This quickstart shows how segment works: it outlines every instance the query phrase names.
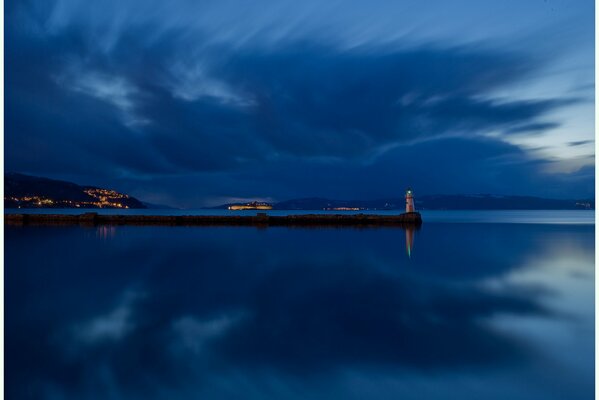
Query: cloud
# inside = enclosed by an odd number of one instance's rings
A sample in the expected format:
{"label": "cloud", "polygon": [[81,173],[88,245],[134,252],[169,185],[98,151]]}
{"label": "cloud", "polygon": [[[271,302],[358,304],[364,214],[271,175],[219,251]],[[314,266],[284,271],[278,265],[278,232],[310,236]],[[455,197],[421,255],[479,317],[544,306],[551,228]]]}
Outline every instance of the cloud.
{"label": "cloud", "polygon": [[514,127],[507,130],[506,133],[510,134],[517,133],[517,134],[530,132],[533,133],[543,132],[552,129],[559,127],[560,125],[559,123],[551,122],[540,122],[536,123],[533,123]]}
{"label": "cloud", "polygon": [[[318,196],[336,199],[380,199],[401,197],[406,187],[412,186],[417,194],[440,194],[489,193],[511,195],[526,193],[547,197],[572,197],[574,193],[592,198],[594,194],[594,168],[590,167],[569,173],[557,174],[543,172],[550,166],[550,162],[533,158],[519,147],[492,138],[461,138],[457,137],[433,140],[395,146],[385,151],[367,163],[351,160],[313,160],[308,163],[302,158],[286,158],[267,161],[248,166],[244,171],[194,176],[179,180],[159,179],[153,184],[148,184],[152,189],[162,187],[165,193],[177,192],[190,199],[189,205],[200,202],[202,197],[216,197],[225,190],[233,196],[260,196],[265,186],[269,193],[276,193],[279,200]],[[185,189],[185,182],[194,181],[196,185]]]}
{"label": "cloud", "polygon": [[[405,41],[367,42],[350,46],[335,40],[317,41],[311,36],[286,35],[266,42],[263,35],[236,40],[215,40],[210,30],[193,29],[168,15],[158,27],[157,10],[145,9],[134,19],[131,7],[124,7],[114,19],[92,13],[85,7],[60,2],[46,7],[24,3],[12,6],[7,30],[6,61],[6,167],[11,170],[74,180],[84,184],[107,183],[112,187],[165,198],[162,188],[170,186],[175,205],[202,205],[217,197],[286,197],[296,190],[304,195],[320,188],[303,183],[292,188],[281,186],[278,172],[267,168],[298,168],[287,172],[292,176],[311,169],[315,176],[326,176],[332,164],[346,170],[371,170],[390,149],[428,141],[429,154],[441,154],[445,138],[459,138],[465,146],[476,147],[479,140],[493,135],[498,150],[513,133],[534,134],[562,126],[554,114],[580,101],[569,97],[528,99],[499,97],[496,93],[525,84],[549,63],[547,57],[513,48],[483,43],[461,44]],[[531,177],[527,184],[511,186],[528,194],[549,192],[537,178],[537,163],[520,163],[521,174]],[[483,192],[477,185],[483,179],[464,173],[462,185]],[[240,177],[262,184],[253,193],[241,191]],[[340,194],[351,192],[363,182],[347,182]],[[455,169],[470,170],[466,162],[454,157]],[[187,178],[184,188],[196,188],[196,194],[177,187],[182,178]],[[106,44],[98,43],[103,28],[108,29]],[[508,180],[496,182],[499,190],[512,184]],[[424,154],[409,167],[433,158]],[[157,187],[150,184],[170,179],[173,183]],[[493,179],[513,174],[497,172]],[[431,184],[430,191],[441,192]],[[403,171],[409,166],[400,162]],[[355,195],[363,198],[367,191]]]}
{"label": "cloud", "polygon": [[70,76],[64,76],[59,78],[59,83],[68,89],[99,99],[116,107],[122,114],[125,125],[131,127],[148,122],[135,116],[135,97],[140,93],[137,89],[127,81],[121,78],[99,74],[91,72],[80,74],[76,73]]}
{"label": "cloud", "polygon": [[594,140],[583,140],[579,141],[574,141],[568,142],[568,145],[571,146],[580,146],[588,144],[590,144],[594,143]]}

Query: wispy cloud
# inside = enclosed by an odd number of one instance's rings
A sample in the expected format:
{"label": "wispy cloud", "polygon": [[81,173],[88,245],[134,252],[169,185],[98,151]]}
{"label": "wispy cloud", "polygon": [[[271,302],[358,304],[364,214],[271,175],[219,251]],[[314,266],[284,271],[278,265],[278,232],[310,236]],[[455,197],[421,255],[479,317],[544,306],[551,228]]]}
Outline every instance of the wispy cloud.
{"label": "wispy cloud", "polygon": [[65,74],[58,78],[58,82],[63,85],[68,89],[97,99],[107,103],[117,108],[125,124],[132,127],[149,123],[149,119],[145,116],[141,116],[137,111],[136,97],[138,100],[142,93],[137,87],[124,77],[112,75],[94,71],[78,71]]}
{"label": "wispy cloud", "polygon": [[571,146],[580,146],[594,143],[594,140],[582,140],[578,141],[574,141],[568,142],[568,145]]}
{"label": "wispy cloud", "polygon": [[[520,163],[521,176],[536,176],[540,162],[561,162],[594,154],[590,146],[565,144],[563,135],[574,128],[578,134],[569,141],[586,141],[593,137],[592,114],[574,89],[589,84],[586,56],[574,52],[589,25],[584,8],[568,7],[558,25],[542,10],[518,3],[517,21],[510,17],[510,29],[475,19],[493,10],[498,16],[507,11],[493,4],[470,6],[472,37],[447,17],[456,11],[440,2],[435,7],[444,10],[442,21],[418,4],[412,9],[386,2],[382,7],[348,6],[342,2],[283,2],[263,7],[236,1],[210,2],[176,1],[168,6],[158,1],[105,2],[98,4],[76,1],[39,2],[33,1],[11,3],[8,8],[6,53],[7,159],[8,168],[43,175],[80,173],[79,181],[95,183],[102,177],[128,177],[128,189],[161,197],[168,195],[164,176],[171,180],[172,197],[188,204],[192,201],[189,188],[195,188],[200,198],[286,197],[298,192],[317,194],[331,185],[318,188],[306,181],[292,185],[271,168],[275,165],[313,170],[315,175],[326,175],[331,164],[348,170],[376,165],[392,148],[436,141],[430,154],[440,152],[445,139],[454,138],[476,148],[479,139],[491,140],[498,150],[507,142],[518,157],[536,158],[539,163]],[[518,188],[506,179],[501,185],[538,194],[558,185],[532,180]],[[398,167],[424,169],[431,164],[429,156]],[[437,21],[422,30],[410,14]],[[464,161],[454,158],[438,168],[449,171]],[[546,23],[531,27],[529,15],[534,15]],[[338,190],[340,194],[359,186],[353,183]],[[494,171],[494,180],[510,174]],[[481,182],[473,176],[465,185]],[[564,35],[564,23],[573,29]],[[556,64],[563,72],[555,77]],[[529,150],[545,146],[544,152]],[[366,189],[359,197],[370,195]]]}

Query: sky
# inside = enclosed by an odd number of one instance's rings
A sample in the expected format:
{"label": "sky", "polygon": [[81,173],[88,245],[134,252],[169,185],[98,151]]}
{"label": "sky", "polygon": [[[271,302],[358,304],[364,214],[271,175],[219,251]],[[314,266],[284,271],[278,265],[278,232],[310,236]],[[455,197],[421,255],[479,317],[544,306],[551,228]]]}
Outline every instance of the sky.
{"label": "sky", "polygon": [[417,195],[481,193],[569,198],[594,198],[594,2],[590,0],[422,1],[275,1],[107,0],[100,2],[72,0],[11,0],[5,4],[5,170],[112,188],[149,202],[187,208],[250,200],[276,201],[302,197],[324,197],[338,199],[371,199],[401,197],[409,185]]}

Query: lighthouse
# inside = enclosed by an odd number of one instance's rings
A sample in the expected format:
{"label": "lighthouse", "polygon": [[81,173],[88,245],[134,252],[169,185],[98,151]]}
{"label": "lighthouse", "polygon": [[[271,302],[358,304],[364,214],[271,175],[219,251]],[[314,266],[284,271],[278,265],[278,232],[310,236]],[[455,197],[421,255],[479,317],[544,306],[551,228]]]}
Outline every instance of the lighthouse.
{"label": "lighthouse", "polygon": [[406,213],[410,213],[415,212],[415,210],[413,196],[412,190],[409,187],[406,192],[405,198],[406,200]]}

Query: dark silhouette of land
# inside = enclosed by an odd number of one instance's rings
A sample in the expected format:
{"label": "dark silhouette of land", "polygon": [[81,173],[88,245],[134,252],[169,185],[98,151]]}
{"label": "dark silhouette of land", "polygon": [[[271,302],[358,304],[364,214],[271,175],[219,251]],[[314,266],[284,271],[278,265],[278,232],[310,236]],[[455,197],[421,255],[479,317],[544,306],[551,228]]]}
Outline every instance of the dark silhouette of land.
{"label": "dark silhouette of land", "polygon": [[109,189],[92,186],[83,186],[70,182],[15,173],[6,173],[4,184],[5,191],[4,204],[5,208],[121,208],[142,209],[147,207],[141,201],[126,194]]}
{"label": "dark silhouette of land", "polygon": [[[595,205],[594,199],[551,199],[529,196],[503,196],[488,194],[464,195],[416,195],[415,200],[416,210],[559,210],[594,209]],[[305,198],[288,200],[271,204],[274,210],[322,210],[333,211],[346,209],[359,210],[405,210],[405,197],[392,198],[371,200],[338,200],[323,198]],[[217,209],[226,209],[239,203],[228,203],[213,208]]]}
{"label": "dark silhouette of land", "polygon": [[270,216],[264,213],[259,213],[254,216],[175,216],[129,215],[100,215],[96,213],[87,213],[79,215],[51,214],[5,214],[5,224],[11,225],[144,225],[189,226],[217,226],[221,225],[230,226],[400,226],[413,227],[422,225],[421,215],[417,212],[394,215],[338,214],[310,214],[302,215]]}
{"label": "dark silhouette of land", "polygon": [[[109,189],[90,186],[84,186],[69,182],[8,172],[5,176],[5,193],[4,204],[5,208],[128,208],[132,209],[153,208],[170,208],[167,206],[158,206],[143,202],[129,195]],[[466,195],[422,195],[416,194],[415,199],[416,210],[556,210],[595,209],[594,199],[551,199],[528,196],[504,196],[488,194]],[[314,210],[335,212],[339,211],[382,210],[405,210],[405,197],[372,200],[338,200],[323,198],[305,198],[288,200],[267,204],[275,210]],[[243,203],[229,203],[211,208],[218,209],[233,209]]]}

